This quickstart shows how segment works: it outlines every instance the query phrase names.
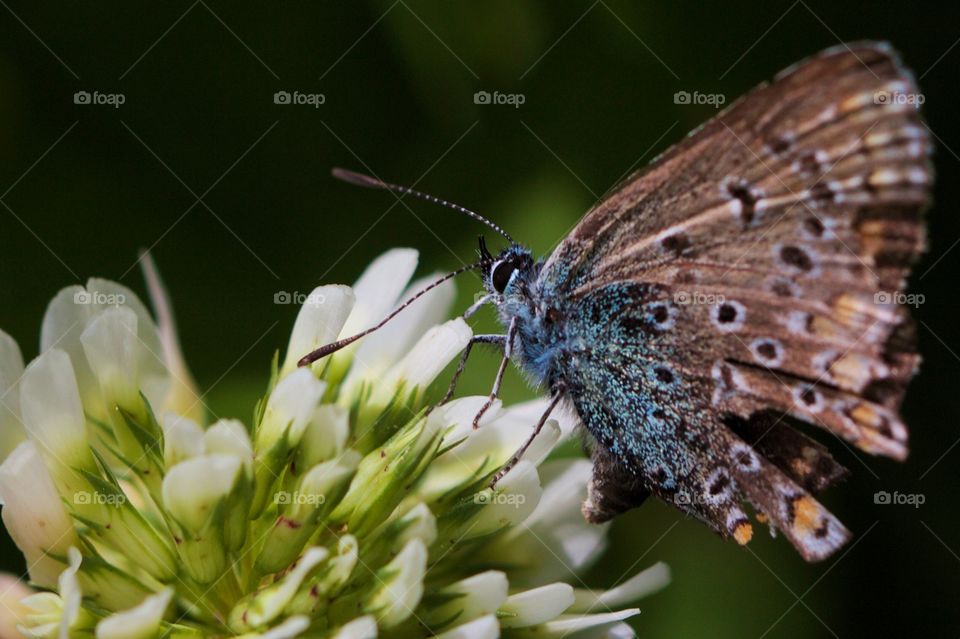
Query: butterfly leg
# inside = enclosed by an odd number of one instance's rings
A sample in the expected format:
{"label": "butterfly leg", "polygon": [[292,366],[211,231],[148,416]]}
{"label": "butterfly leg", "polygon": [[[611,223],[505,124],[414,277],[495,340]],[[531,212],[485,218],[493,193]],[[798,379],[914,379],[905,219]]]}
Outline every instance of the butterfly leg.
{"label": "butterfly leg", "polygon": [[499,345],[505,349],[506,339],[506,335],[490,334],[481,334],[473,336],[464,349],[447,391],[443,397],[437,405],[442,405],[446,403],[453,397],[458,381],[464,370],[469,356],[474,345],[478,343],[491,344]]}
{"label": "butterfly leg", "polygon": [[515,336],[517,325],[517,320],[515,316],[510,324],[507,334],[504,341],[504,351],[502,359],[494,381],[493,387],[487,400],[475,416],[472,425],[474,429],[479,428],[479,422],[483,416],[489,409],[498,396],[504,375],[512,354],[512,344]]}
{"label": "butterfly leg", "polygon": [[520,448],[493,477],[490,483],[490,487],[494,487],[520,460],[537,437],[554,409],[562,398],[564,389],[561,387],[555,389],[555,393],[543,414],[541,416],[536,425],[532,434]]}

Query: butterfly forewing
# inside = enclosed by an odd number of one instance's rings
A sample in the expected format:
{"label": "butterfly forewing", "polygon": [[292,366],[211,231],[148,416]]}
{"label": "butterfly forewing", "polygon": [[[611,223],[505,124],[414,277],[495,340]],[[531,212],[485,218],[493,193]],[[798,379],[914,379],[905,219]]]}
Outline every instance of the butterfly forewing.
{"label": "butterfly forewing", "polygon": [[[917,364],[911,320],[900,302],[908,269],[925,244],[921,214],[928,201],[932,177],[929,138],[917,111],[918,89],[889,46],[867,43],[839,46],[783,72],[770,84],[757,88],[620,186],[588,213],[545,264],[538,281],[543,294],[582,310],[569,320],[572,334],[598,321],[609,344],[569,356],[569,393],[586,425],[604,448],[614,451],[645,476],[645,487],[708,522],[723,534],[745,536],[739,502],[744,497],[786,534],[808,560],[827,556],[847,538],[846,530],[804,490],[822,488],[842,473],[826,452],[775,419],[768,435],[730,426],[748,424],[760,414],[786,415],[820,427],[872,453],[905,458],[907,433],[897,411]],[[655,365],[670,370],[670,384],[648,376]]]}

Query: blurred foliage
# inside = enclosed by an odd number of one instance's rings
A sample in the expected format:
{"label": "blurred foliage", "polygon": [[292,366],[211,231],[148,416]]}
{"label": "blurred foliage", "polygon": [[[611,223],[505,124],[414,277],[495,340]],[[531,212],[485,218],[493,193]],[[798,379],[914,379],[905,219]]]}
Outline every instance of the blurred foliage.
{"label": "blurred foliage", "polygon": [[[747,551],[721,542],[705,528],[654,502],[616,522],[613,547],[595,573],[604,584],[662,558],[673,566],[675,582],[647,603],[636,625],[645,636],[857,636],[956,632],[959,625],[960,523],[954,511],[957,482],[960,350],[956,287],[960,250],[945,253],[960,236],[960,224],[947,207],[956,200],[959,134],[955,116],[958,6],[893,2],[548,2],[292,1],[258,4],[201,0],[163,3],[9,3],[0,14],[0,245],[2,260],[0,326],[18,338],[27,358],[34,355],[45,303],[60,287],[97,274],[143,290],[135,263],[138,247],[151,247],[175,298],[184,348],[215,415],[247,418],[266,380],[271,354],[284,346],[297,308],[272,304],[276,291],[306,292],[320,282],[351,282],[370,259],[392,245],[416,246],[422,253],[422,272],[451,270],[472,258],[481,226],[451,211],[334,182],[328,171],[337,164],[421,188],[487,214],[542,254],[550,250],[585,210],[631,166],[641,166],[715,112],[711,107],[674,105],[676,90],[724,93],[729,101],[791,63],[843,39],[888,39],[919,75],[931,129],[939,139],[937,208],[931,218],[932,249],[913,279],[928,301],[918,312],[926,364],[905,409],[913,430],[913,457],[904,465],[854,454],[835,441],[837,454],[856,474],[825,500],[859,536],[837,560],[805,566],[786,543],[759,534]],[[486,393],[497,361],[490,355],[475,360],[462,390]],[[873,504],[875,490],[925,493],[922,510]],[[79,90],[125,94],[121,108],[73,104]],[[273,104],[279,90],[325,94],[320,108]],[[522,107],[473,104],[479,90],[524,94]],[[531,396],[519,374],[511,370],[505,394],[512,401]],[[469,275],[461,280],[458,309],[470,303],[479,283]],[[21,560],[7,543],[5,568],[19,571]],[[481,316],[477,330],[496,328],[490,315]]]}

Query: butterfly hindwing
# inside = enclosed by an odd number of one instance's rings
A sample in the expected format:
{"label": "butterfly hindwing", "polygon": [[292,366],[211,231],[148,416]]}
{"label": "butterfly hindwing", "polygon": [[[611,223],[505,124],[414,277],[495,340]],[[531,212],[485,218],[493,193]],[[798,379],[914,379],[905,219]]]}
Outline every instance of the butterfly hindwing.
{"label": "butterfly hindwing", "polygon": [[[929,135],[917,112],[917,87],[888,45],[867,43],[839,46],[783,72],[772,83],[756,89],[618,187],[586,215],[540,270],[538,287],[548,301],[577,310],[567,321],[572,347],[558,367],[584,424],[606,451],[644,481],[649,491],[706,521],[723,535],[746,536],[740,501],[747,500],[811,560],[826,556],[846,540],[849,533],[807,492],[824,488],[846,473],[822,447],[781,421],[786,418],[816,425],[870,452],[901,459],[907,455],[907,431],[898,413],[905,390],[918,365],[912,321],[902,304],[905,277],[926,242],[921,214],[927,204],[932,177]],[[757,463],[749,468],[736,461],[746,452]]]}

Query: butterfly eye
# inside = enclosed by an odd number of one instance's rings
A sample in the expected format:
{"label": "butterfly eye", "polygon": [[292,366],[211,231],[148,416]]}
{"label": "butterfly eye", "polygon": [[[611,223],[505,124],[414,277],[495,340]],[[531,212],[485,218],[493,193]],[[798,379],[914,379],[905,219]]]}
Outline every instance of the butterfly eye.
{"label": "butterfly eye", "polygon": [[509,282],[512,274],[516,270],[516,266],[509,261],[505,260],[496,263],[493,267],[491,273],[491,282],[493,287],[497,293],[503,293]]}

